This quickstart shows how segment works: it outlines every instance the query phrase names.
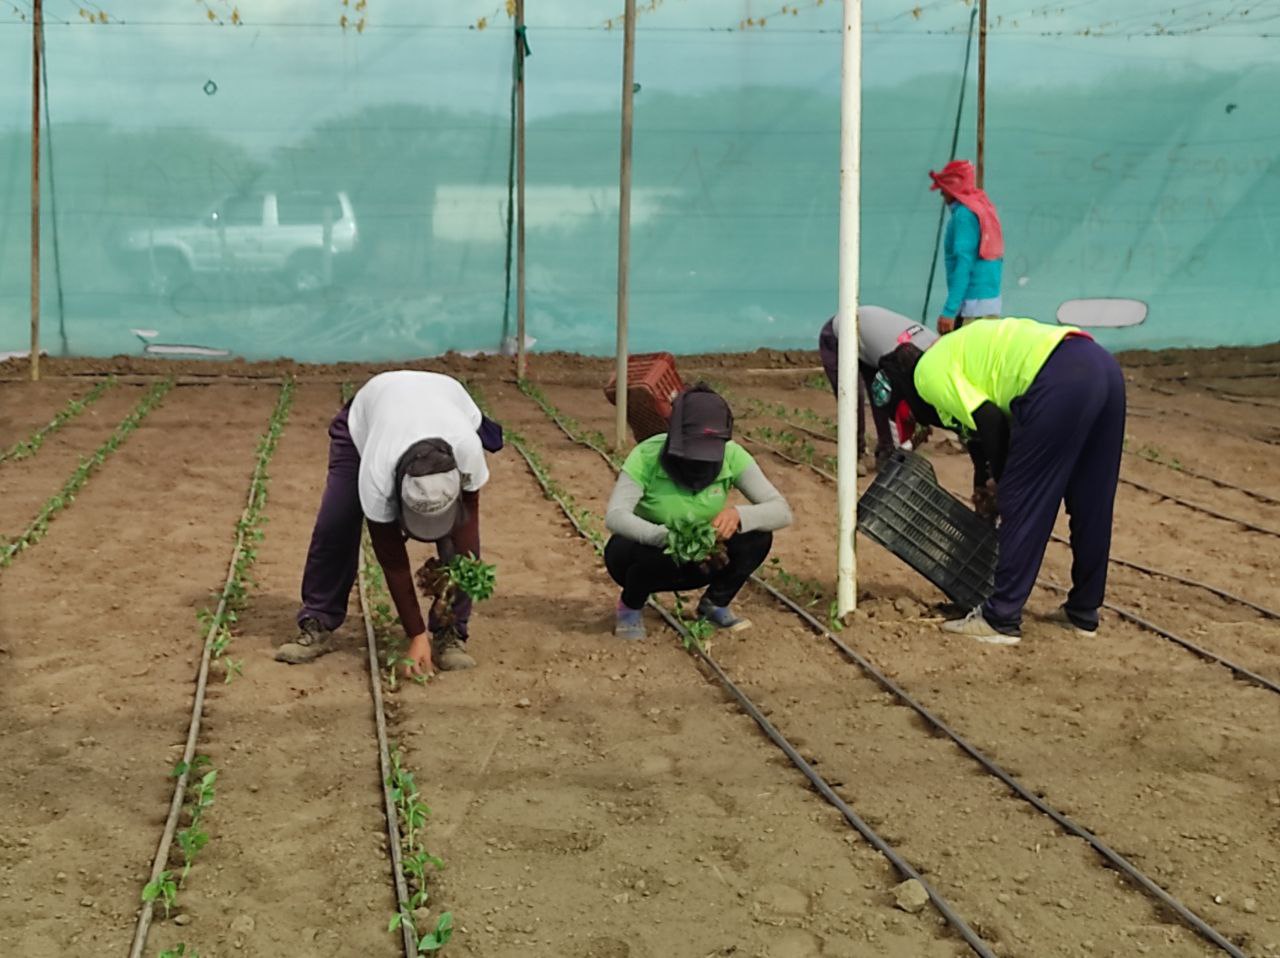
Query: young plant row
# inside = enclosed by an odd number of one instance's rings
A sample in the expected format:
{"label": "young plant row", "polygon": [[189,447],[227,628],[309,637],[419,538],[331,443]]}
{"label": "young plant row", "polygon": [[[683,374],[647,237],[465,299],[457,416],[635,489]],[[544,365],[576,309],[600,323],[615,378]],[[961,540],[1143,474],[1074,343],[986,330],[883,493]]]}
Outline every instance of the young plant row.
{"label": "young plant row", "polygon": [[202,826],[203,815],[214,805],[217,770],[212,768],[208,756],[196,755],[190,763],[180,762],[171,773],[174,779],[187,775],[188,783],[183,810],[188,824],[177,831],[176,837],[182,858],[181,872],[175,880],[172,870],[164,870],[144,886],[140,899],[145,903],[161,902],[167,920],[177,903],[177,892],[184,884],[199,853],[208,844],[209,836]]}
{"label": "young plant row", "polygon": [[265,535],[263,528],[267,521],[264,513],[268,498],[269,476],[268,467],[288,420],[296,389],[296,382],[290,376],[283,384],[266,431],[257,443],[255,464],[251,477],[247,506],[235,527],[235,557],[231,572],[222,592],[216,594],[218,614],[205,607],[197,613],[197,619],[210,638],[211,659],[224,673],[224,684],[230,684],[234,677],[243,674],[243,660],[233,659],[228,655],[239,613],[245,608],[250,588],[256,584],[250,573],[258,554],[258,548]]}
{"label": "young plant row", "polygon": [[[756,577],[768,582],[799,604],[811,611],[826,599],[828,624],[832,631],[839,631],[842,626],[836,614],[837,603],[829,598],[828,591],[819,583],[788,573],[778,559],[774,557],[768,562],[769,574],[768,579],[758,573]],[[562,414],[536,386],[524,381],[519,384],[520,390],[536,402],[546,415],[559,425],[572,440],[591,448],[603,457],[617,472],[621,467],[620,458],[607,452],[603,443],[603,436],[586,430],[569,417]],[[688,621],[683,614],[683,602],[677,594],[677,616],[699,642],[704,641],[714,630],[710,624],[702,620]],[[690,551],[693,547],[688,544],[674,547],[678,550]],[[603,548],[603,539],[597,547]],[[555,482],[547,476],[547,481]]]}
{"label": "young plant row", "polygon": [[17,442],[6,450],[0,451],[0,461],[19,461],[34,456],[43,444],[46,438],[60,429],[68,422],[81,414],[115,384],[114,378],[109,378],[94,386],[83,399],[71,398],[50,422],[39,428],[26,439]]}
{"label": "young plant row", "polygon": [[[401,875],[409,892],[408,900],[400,904],[388,923],[388,931],[393,933],[408,930],[412,945],[418,953],[436,952],[451,940],[454,925],[452,913],[447,911],[439,915],[431,932],[420,929],[418,924],[428,918],[425,912],[430,900],[428,875],[445,867],[443,860],[428,851],[423,842],[423,836],[430,809],[425,803],[411,771],[404,764],[403,752],[397,744],[390,743],[390,768],[385,786],[394,806],[399,827]],[[394,614],[382,571],[366,536],[361,544],[365,555],[360,572],[383,667],[382,677],[389,692],[397,692],[401,668],[409,661],[398,617]],[[416,676],[414,682],[425,683],[426,676]],[[492,567],[488,567],[490,588],[492,584]]]}
{"label": "young plant row", "polygon": [[167,379],[154,385],[117,426],[110,437],[89,457],[81,459],[77,467],[65,481],[59,491],[49,498],[23,533],[6,545],[0,557],[0,568],[7,566],[18,555],[42,539],[47,532],[50,523],[57,514],[72,504],[76,495],[108,457],[136,430],[143,420],[163,399],[174,384],[172,379]]}
{"label": "young plant row", "polygon": [[[234,556],[224,588],[218,593],[216,611],[200,609],[197,618],[206,637],[206,650],[212,663],[223,658],[232,640],[232,628],[245,604],[252,581],[249,573],[257,555],[257,544],[262,541],[269,479],[267,468],[283,431],[293,402],[295,383],[289,378],[282,387],[265,432],[259,440],[245,508],[235,526]],[[214,803],[217,773],[207,756],[197,755],[176,764],[172,774],[181,789],[186,782],[180,821],[186,824],[175,832],[177,852],[170,845],[168,867],[144,886],[141,896],[143,904],[160,902],[167,920],[177,903],[178,891],[182,888],[200,852],[208,845],[210,837],[204,826],[204,817]],[[222,663],[227,683],[243,672],[243,662],[228,657]],[[195,950],[181,944],[162,953],[161,958],[197,958]],[[178,854],[181,858],[181,871],[175,879],[174,871]],[[193,716],[193,723],[200,721],[198,714]]]}

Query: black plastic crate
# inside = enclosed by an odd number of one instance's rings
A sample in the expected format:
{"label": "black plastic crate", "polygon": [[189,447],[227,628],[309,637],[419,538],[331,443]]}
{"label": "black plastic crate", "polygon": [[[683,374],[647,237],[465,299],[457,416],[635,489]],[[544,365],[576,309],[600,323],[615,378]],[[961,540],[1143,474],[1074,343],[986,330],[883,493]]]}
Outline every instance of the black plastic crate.
{"label": "black plastic crate", "polygon": [[880,470],[875,480],[859,500],[858,530],[893,553],[939,588],[951,601],[967,609],[980,605],[993,591],[997,552],[996,529],[938,484],[932,465],[922,455],[897,449]]}

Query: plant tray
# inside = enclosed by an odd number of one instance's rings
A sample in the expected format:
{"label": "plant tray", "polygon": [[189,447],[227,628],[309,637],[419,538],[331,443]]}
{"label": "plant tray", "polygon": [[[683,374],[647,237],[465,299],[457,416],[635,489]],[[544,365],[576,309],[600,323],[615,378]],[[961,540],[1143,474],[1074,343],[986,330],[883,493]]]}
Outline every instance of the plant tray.
{"label": "plant tray", "polygon": [[893,553],[939,588],[951,601],[967,609],[981,605],[993,590],[997,557],[996,529],[939,485],[932,465],[922,455],[897,449],[858,502],[858,530]]}
{"label": "plant tray", "polygon": [[[675,357],[669,352],[631,355],[628,360],[627,391],[627,420],[637,442],[667,431],[674,398],[685,388],[675,368]],[[616,373],[604,387],[605,397],[616,406]]]}

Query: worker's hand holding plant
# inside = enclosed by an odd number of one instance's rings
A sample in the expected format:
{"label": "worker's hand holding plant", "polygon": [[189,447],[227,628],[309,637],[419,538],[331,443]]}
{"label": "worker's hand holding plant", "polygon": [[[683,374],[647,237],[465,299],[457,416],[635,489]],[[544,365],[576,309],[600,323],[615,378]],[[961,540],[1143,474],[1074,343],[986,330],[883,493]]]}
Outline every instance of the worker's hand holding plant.
{"label": "worker's hand holding plant", "polygon": [[973,497],[974,508],[978,515],[993,522],[998,518],[997,489],[997,482],[993,479],[987,479],[985,484],[975,487]]}

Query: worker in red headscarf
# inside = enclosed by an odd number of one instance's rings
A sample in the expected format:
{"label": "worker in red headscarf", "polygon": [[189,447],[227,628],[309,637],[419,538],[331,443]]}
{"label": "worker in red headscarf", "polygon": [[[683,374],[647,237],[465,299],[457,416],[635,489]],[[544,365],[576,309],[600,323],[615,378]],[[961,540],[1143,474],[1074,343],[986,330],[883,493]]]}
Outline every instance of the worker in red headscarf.
{"label": "worker in red headscarf", "polygon": [[1004,248],[1001,225],[995,207],[985,192],[976,185],[974,167],[966,160],[952,160],[939,172],[929,171],[933,184],[929,189],[940,191],[950,211],[944,239],[944,250],[948,295],[937,324],[938,332],[944,334],[972,319],[996,318],[1002,315],[1001,289]]}

